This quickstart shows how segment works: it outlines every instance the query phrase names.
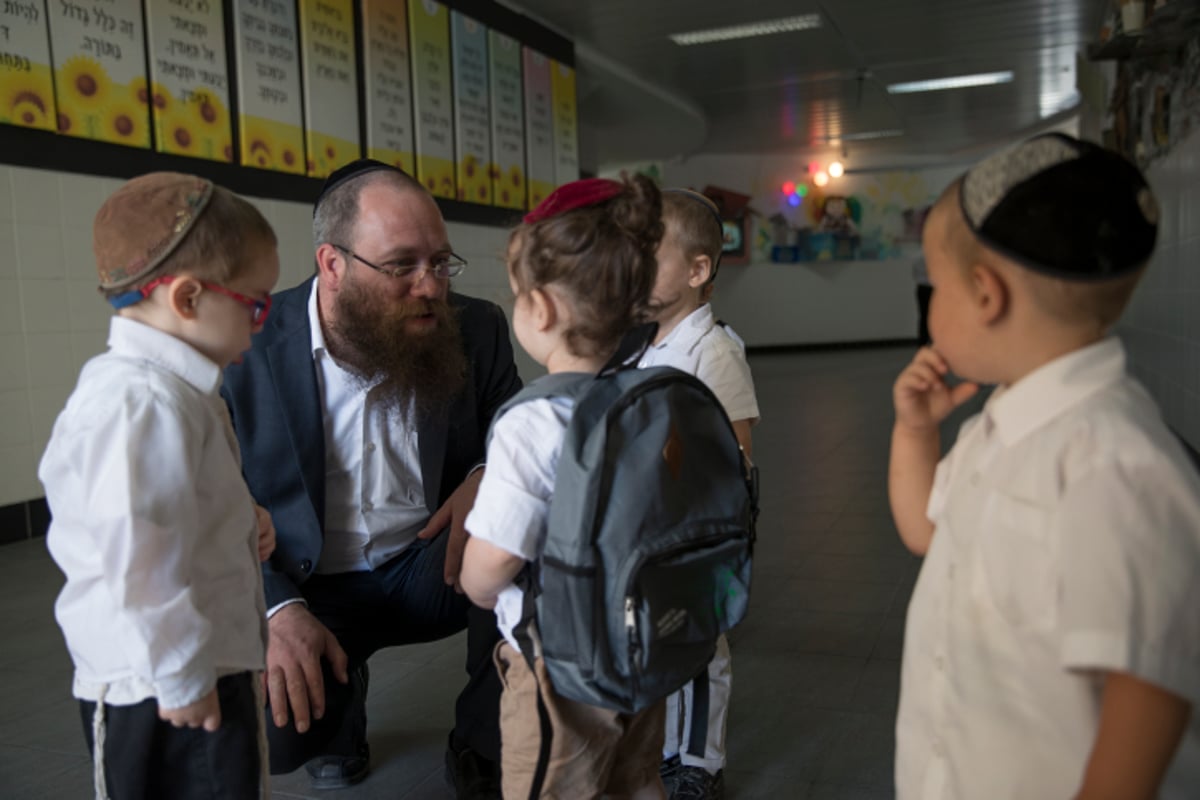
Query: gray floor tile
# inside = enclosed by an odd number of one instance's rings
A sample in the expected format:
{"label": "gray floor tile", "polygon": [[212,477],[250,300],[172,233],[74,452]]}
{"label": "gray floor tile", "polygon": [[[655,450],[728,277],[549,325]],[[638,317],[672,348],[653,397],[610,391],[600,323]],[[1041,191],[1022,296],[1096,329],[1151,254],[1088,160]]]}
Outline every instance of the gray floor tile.
{"label": "gray floor tile", "polygon": [[[886,505],[886,463],[891,424],[890,386],[912,353],[903,348],[754,355],[751,360],[764,421],[755,431],[755,456],[762,473],[762,511],[749,618],[731,633],[734,673],[728,737],[727,797],[734,799],[882,800],[891,796],[894,709],[905,611],[920,563],[900,545]],[[75,702],[70,697],[71,666],[52,609],[63,578],[47,554],[44,539],[0,546],[0,574],[7,588],[0,601],[0,795],[40,800],[90,796],[91,774]],[[336,800],[374,799],[446,800],[452,796],[441,775],[447,733],[452,724],[454,699],[464,683],[462,635],[441,642],[386,650],[373,657],[368,715],[374,772],[362,785],[336,794]],[[273,797],[331,800],[332,794],[312,792],[305,772],[272,778]]]}

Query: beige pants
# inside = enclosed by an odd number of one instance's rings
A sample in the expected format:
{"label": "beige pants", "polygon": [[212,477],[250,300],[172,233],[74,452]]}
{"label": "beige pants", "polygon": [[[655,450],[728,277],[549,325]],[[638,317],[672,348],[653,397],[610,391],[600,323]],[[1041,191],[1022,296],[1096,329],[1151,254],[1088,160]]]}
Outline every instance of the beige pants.
{"label": "beige pants", "polygon": [[553,690],[542,658],[535,661],[536,679],[523,655],[503,640],[495,650],[494,658],[503,687],[500,704],[502,790],[505,798],[524,800],[529,796],[541,746],[541,736],[536,697],[539,689],[550,716],[552,735],[550,758],[540,797],[555,800],[581,800],[608,794],[627,795],[657,779],[664,737],[665,699],[633,715],[576,702],[562,697]]}

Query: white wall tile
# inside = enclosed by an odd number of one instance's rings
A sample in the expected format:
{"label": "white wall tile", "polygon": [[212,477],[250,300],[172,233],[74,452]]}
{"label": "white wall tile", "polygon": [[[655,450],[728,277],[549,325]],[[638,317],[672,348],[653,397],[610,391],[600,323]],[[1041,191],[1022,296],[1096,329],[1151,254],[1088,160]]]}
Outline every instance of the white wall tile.
{"label": "white wall tile", "polygon": [[19,224],[61,224],[61,206],[58,173],[13,166],[11,178],[12,185],[13,217]]}
{"label": "white wall tile", "polygon": [[25,336],[18,334],[0,334],[0,391],[26,389],[29,385]]}
{"label": "white wall tile", "polygon": [[23,331],[20,297],[20,284],[17,280],[0,278],[0,334],[7,333],[17,333]]}
{"label": "white wall tile", "polygon": [[66,275],[68,279],[89,281],[94,289],[98,282],[95,258],[92,249],[92,236],[91,229],[64,228],[62,232],[62,241]]}
{"label": "white wall tile", "polygon": [[20,292],[26,332],[34,333],[69,332],[67,284],[64,279],[56,280],[28,280],[20,282]]}
{"label": "white wall tile", "polygon": [[16,278],[19,273],[18,267],[14,223],[9,220],[0,220],[0,278]]}
{"label": "white wall tile", "polygon": [[6,505],[36,498],[44,495],[44,491],[36,475],[37,467],[42,451],[30,443],[14,446],[0,445],[0,505]]}
{"label": "white wall tile", "polygon": [[1124,334],[1129,354],[1130,367],[1157,400],[1168,424],[1194,447],[1200,448],[1200,312],[1200,209],[1200,135],[1194,135],[1178,145],[1170,156],[1150,168],[1149,177],[1164,211],[1156,256],[1118,329]]}
{"label": "white wall tile", "polygon": [[31,418],[29,393],[27,389],[0,391],[0,448],[32,443]]}
{"label": "white wall tile", "polygon": [[[75,379],[70,334],[66,333],[28,333],[26,337],[28,352],[29,385],[32,389],[73,384]],[[36,411],[37,405],[36,399],[33,405]]]}
{"label": "white wall tile", "polygon": [[72,357],[72,366],[73,374],[77,377],[86,362],[95,356],[107,351],[107,341],[108,331],[107,326],[103,329],[79,331],[74,331],[70,334]]}
{"label": "white wall tile", "polygon": [[7,221],[13,218],[13,207],[12,169],[5,165],[0,165],[0,220]]}
{"label": "white wall tile", "polygon": [[20,223],[16,235],[17,264],[20,277],[24,279],[63,279],[66,273],[63,250],[63,231],[60,225]]}
{"label": "white wall tile", "polygon": [[40,450],[44,450],[47,443],[55,421],[63,409],[74,387],[73,383],[37,388],[31,390],[30,394],[32,402],[32,424],[33,442]]}
{"label": "white wall tile", "polygon": [[107,194],[104,190],[105,184],[101,178],[91,176],[68,174],[59,174],[59,181],[62,225],[66,228],[82,229],[90,232],[94,222],[95,216]]}
{"label": "white wall tile", "polygon": [[94,277],[91,281],[69,280],[66,285],[66,297],[68,318],[70,330],[87,330],[106,329],[113,314],[113,310],[97,289],[96,281]]}

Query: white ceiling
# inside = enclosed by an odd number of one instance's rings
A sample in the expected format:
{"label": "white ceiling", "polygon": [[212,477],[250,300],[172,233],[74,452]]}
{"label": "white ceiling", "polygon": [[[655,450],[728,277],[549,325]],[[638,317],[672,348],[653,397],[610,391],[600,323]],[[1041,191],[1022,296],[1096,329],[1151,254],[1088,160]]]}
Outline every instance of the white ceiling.
{"label": "white ceiling", "polygon": [[[703,153],[779,153],[825,148],[840,135],[902,129],[903,136],[858,143],[853,146],[906,154],[954,155],[989,147],[1029,131],[1075,107],[1075,59],[1099,29],[1104,0],[962,0],[925,2],[876,0],[500,0],[557,30],[576,42],[581,145],[585,168]],[[667,34],[798,15],[819,12],[824,24],[818,29],[687,47],[675,45]],[[1016,76],[1011,84],[908,95],[889,95],[888,83],[1012,69]]]}

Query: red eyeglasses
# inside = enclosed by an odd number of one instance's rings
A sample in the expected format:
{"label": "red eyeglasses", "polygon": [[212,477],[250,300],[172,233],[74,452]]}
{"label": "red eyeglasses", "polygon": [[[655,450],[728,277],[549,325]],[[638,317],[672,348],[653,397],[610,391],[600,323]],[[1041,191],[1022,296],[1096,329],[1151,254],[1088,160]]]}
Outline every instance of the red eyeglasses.
{"label": "red eyeglasses", "polygon": [[[252,310],[252,321],[254,325],[262,324],[266,319],[271,307],[272,299],[269,295],[265,300],[258,300],[231,290],[218,284],[205,281],[198,281],[204,288],[229,297]],[[151,281],[139,290],[142,297],[148,298],[154,289],[160,285],[167,285],[180,276],[170,275],[165,275]]]}

